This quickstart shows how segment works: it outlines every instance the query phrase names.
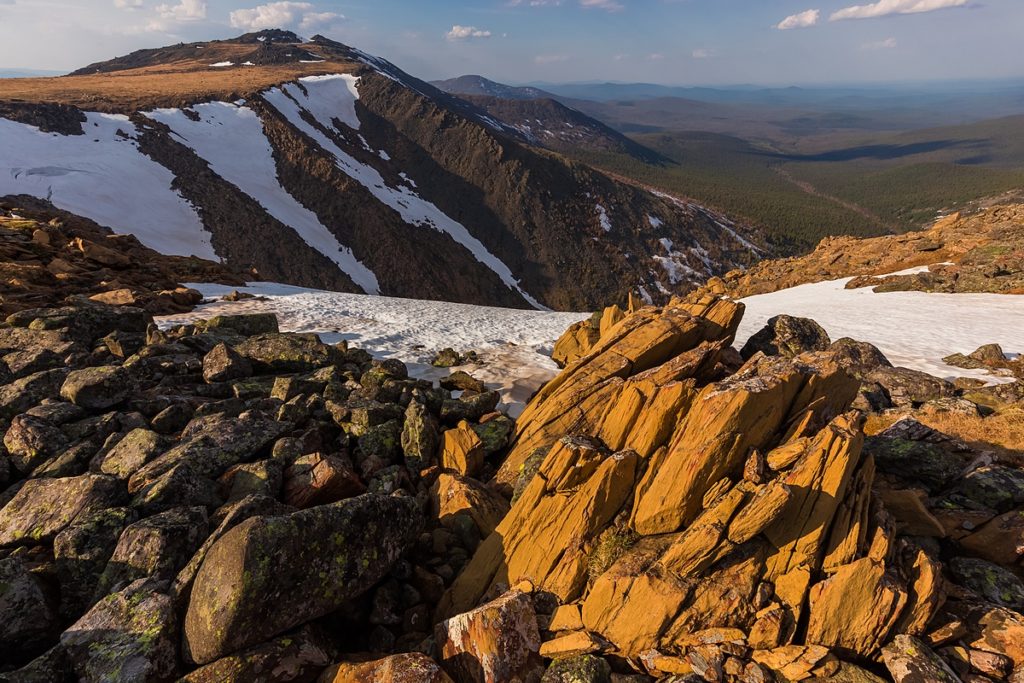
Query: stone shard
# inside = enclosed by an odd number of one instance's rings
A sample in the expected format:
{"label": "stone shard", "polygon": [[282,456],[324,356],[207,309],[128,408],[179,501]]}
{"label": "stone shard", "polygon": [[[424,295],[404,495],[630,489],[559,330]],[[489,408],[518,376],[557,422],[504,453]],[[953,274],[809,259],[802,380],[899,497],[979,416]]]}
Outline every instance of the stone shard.
{"label": "stone shard", "polygon": [[477,475],[483,466],[485,454],[482,441],[467,421],[462,420],[455,429],[449,429],[444,432],[442,437],[441,466],[462,475],[472,477]]}
{"label": "stone shard", "polygon": [[417,537],[421,523],[420,509],[413,498],[365,494],[356,498],[276,517],[250,517],[225,533],[210,547],[194,581],[186,617],[184,646],[188,657],[197,664],[205,664],[227,654],[255,644],[338,608],[343,602],[361,594],[387,573],[409,544]]}
{"label": "stone shard", "polygon": [[509,683],[513,681],[538,682],[543,672],[543,661],[538,653],[541,643],[535,614],[530,595],[517,590],[512,590],[498,598],[473,610],[450,617],[436,626],[435,635],[442,665],[457,683]]}
{"label": "stone shard", "polygon": [[424,654],[418,653],[403,653],[372,661],[356,663],[339,663],[328,668],[318,680],[322,683],[367,683],[373,681],[396,683],[452,683],[452,680],[438,664]]}
{"label": "stone shard", "polygon": [[930,649],[924,642],[912,636],[898,634],[882,651],[883,661],[896,683],[960,683],[960,679],[947,664]]}
{"label": "stone shard", "polygon": [[553,593],[565,602],[578,597],[586,581],[587,560],[592,544],[619,511],[632,490],[638,458],[634,452],[611,453],[594,439],[566,438],[560,441],[546,457],[537,474],[493,533],[484,540],[466,567],[447,592],[438,607],[439,616],[450,616],[471,608],[493,587],[499,584],[511,585],[526,578],[540,589]]}

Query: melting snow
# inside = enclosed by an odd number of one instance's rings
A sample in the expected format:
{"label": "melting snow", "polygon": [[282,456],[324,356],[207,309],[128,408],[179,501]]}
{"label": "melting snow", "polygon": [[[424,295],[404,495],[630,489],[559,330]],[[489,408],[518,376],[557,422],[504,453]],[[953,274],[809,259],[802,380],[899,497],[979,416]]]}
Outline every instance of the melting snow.
{"label": "melting snow", "polygon": [[[250,283],[249,287],[238,290],[269,297],[266,301],[217,302],[203,306],[188,314],[160,318],[159,323],[164,327],[218,314],[273,311],[278,317],[283,331],[317,332],[326,343],[346,340],[379,358],[396,357],[407,363],[413,376],[433,380],[446,376],[450,371],[429,366],[436,351],[449,346],[463,352],[473,350],[481,356],[482,363],[463,366],[466,371],[502,393],[502,403],[511,415],[517,416],[535,391],[559,371],[550,356],[554,343],[569,325],[589,317],[587,313],[554,313],[320,291],[272,283]],[[208,297],[221,296],[235,288],[214,284],[190,284]]]}
{"label": "melting snow", "polygon": [[218,261],[210,237],[194,208],[172,188],[174,174],[139,151],[134,137],[136,129],[125,116],[87,113],[83,127],[85,135],[66,135],[42,132],[36,127],[0,118],[0,195],[25,194],[48,199],[59,208],[91,219],[118,232],[133,234],[145,245],[164,254],[201,257]]}
{"label": "melting snow", "polygon": [[[330,122],[333,117],[344,119],[315,98],[307,97],[293,83],[264,92],[264,98],[296,127],[334,157],[338,168],[361,184],[376,198],[399,213],[408,224],[431,228],[446,233],[472,253],[477,260],[492,270],[506,285],[519,293],[534,307],[540,309],[545,308],[521,288],[510,269],[494,255],[461,224],[452,219],[435,206],[405,187],[394,188],[388,185],[376,169],[360,162],[344,151],[318,127],[312,125],[302,117],[302,111],[308,111],[326,130],[334,129]],[[350,93],[355,91],[355,78],[341,77],[349,86]],[[330,82],[335,77],[310,77],[316,82]],[[354,95],[351,101],[351,116],[355,116]],[[336,95],[336,87],[327,97]],[[311,95],[315,92],[306,85]],[[305,83],[308,79],[300,79]]]}
{"label": "melting snow", "polygon": [[993,381],[1009,381],[981,371],[956,368],[943,363],[942,358],[953,353],[970,353],[983,344],[999,343],[1007,353],[1024,353],[1024,297],[998,294],[950,294],[915,292],[874,293],[870,288],[844,289],[850,278],[803,285],[772,293],[743,298],[746,309],[735,343],[740,347],[774,315],[785,314],[815,319],[835,339],[849,337],[876,345],[894,365],[916,369],[942,378],[972,377]]}
{"label": "melting snow", "polygon": [[223,61],[215,63],[208,65],[216,68],[229,67],[234,66],[233,62],[229,61]]}
{"label": "melting snow", "polygon": [[664,224],[662,220],[652,215],[648,215],[647,218],[648,222],[652,228],[656,229],[660,228]]}
{"label": "melting snow", "polygon": [[165,124],[189,147],[209,163],[212,170],[255,200],[271,215],[296,231],[305,242],[332,260],[364,291],[373,294],[380,292],[376,275],[355,258],[351,250],[340,244],[335,236],[321,224],[316,215],[302,205],[283,188],[279,182],[272,148],[264,133],[261,121],[252,109],[222,102],[215,102],[193,106],[200,119],[195,122],[178,109],[159,109],[146,115]]}

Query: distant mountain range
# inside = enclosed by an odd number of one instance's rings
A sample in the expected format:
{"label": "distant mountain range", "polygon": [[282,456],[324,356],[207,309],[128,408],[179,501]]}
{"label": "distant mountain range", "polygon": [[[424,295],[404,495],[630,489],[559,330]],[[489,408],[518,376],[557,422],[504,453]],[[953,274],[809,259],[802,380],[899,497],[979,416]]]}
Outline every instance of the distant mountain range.
{"label": "distant mountain range", "polygon": [[[219,259],[260,279],[338,290],[506,306],[588,310],[633,292],[655,302],[771,252],[757,233],[692,201],[663,195],[611,177],[547,151],[569,143],[624,145],[639,155],[644,149],[607,127],[551,100],[476,101],[449,94],[404,72],[387,61],[317,35],[306,43],[290,32],[272,30],[221,41],[182,44],[139,52],[87,66],[64,78],[0,80],[0,195],[32,195],[120,232],[134,233],[143,243],[162,252]],[[508,103],[528,102],[524,110]]]}

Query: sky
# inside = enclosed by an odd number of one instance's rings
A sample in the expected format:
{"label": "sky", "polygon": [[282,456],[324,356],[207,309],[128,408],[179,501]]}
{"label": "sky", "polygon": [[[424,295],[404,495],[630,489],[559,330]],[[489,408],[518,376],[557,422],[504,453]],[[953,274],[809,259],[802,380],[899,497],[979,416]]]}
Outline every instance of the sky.
{"label": "sky", "polygon": [[389,59],[420,78],[434,79],[474,73],[507,83],[597,81],[619,81],[690,85],[766,84],[783,85],[1018,78],[1024,76],[1024,55],[1019,44],[1024,31],[1024,0],[858,0],[770,0],[285,0],[260,4],[259,0],[0,0],[0,68],[69,70],[145,47],[229,37],[251,30],[274,27],[291,29],[306,37],[319,33]]}

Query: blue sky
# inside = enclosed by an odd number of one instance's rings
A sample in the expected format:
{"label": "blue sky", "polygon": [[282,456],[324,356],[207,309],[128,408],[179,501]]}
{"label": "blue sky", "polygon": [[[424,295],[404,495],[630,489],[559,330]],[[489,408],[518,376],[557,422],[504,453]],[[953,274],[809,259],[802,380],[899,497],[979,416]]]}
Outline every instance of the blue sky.
{"label": "blue sky", "polygon": [[308,36],[318,32],[390,59],[417,76],[431,79],[476,72],[504,82],[608,80],[653,82],[669,84],[794,84],[1024,77],[1024,0],[643,0],[290,0],[262,3],[257,0],[0,0],[0,68],[69,69],[144,47],[232,36],[253,28],[281,26]]}

